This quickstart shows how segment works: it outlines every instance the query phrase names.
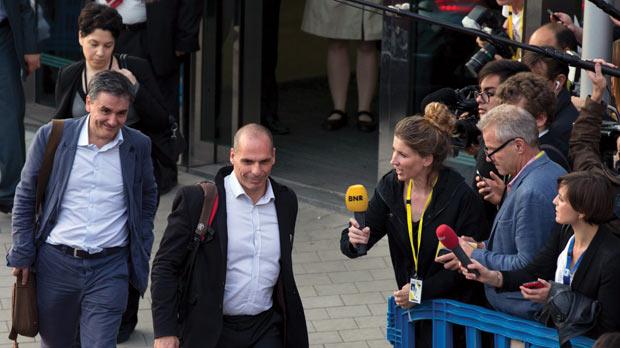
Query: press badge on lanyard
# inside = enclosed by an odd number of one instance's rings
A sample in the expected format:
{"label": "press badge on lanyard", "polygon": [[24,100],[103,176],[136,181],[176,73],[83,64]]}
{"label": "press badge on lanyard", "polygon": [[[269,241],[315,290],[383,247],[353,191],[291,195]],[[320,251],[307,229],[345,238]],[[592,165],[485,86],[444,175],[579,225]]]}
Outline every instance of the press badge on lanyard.
{"label": "press badge on lanyard", "polygon": [[412,277],[410,281],[410,283],[409,302],[417,304],[420,304],[422,300],[422,287],[423,283],[422,280],[415,278],[417,277]]}
{"label": "press badge on lanyard", "polygon": [[[421,304],[422,300],[422,291],[423,281],[417,276],[418,266],[418,259],[421,243],[421,238],[424,214],[424,213],[432,198],[433,190],[429,195],[424,206],[418,226],[418,247],[416,253],[416,248],[414,248],[413,237],[412,211],[411,204],[411,195],[413,180],[410,180],[409,183],[406,200],[407,222],[409,236],[413,257],[414,265],[413,276],[410,280],[409,302],[417,304]],[[436,178],[433,186],[436,182]]]}

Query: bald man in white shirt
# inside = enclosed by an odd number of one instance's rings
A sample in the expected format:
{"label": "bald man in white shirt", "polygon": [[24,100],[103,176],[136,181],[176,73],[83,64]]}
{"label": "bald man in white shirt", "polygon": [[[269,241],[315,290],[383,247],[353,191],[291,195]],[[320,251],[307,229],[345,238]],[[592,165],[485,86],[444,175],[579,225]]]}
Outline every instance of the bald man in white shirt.
{"label": "bald man in white shirt", "polygon": [[[293,191],[268,177],[275,162],[275,150],[271,133],[265,127],[250,123],[237,131],[230,153],[231,167],[222,167],[215,179],[219,194],[219,206],[213,225],[215,234],[200,245],[194,274],[200,274],[192,280],[187,298],[190,303],[179,303],[177,290],[188,251],[187,247],[200,216],[204,197],[201,188],[195,185],[182,188],[175,199],[166,230],[153,264],[151,289],[155,344],[156,348],[198,347],[308,347],[308,338],[302,305],[293,276],[291,255],[297,209],[297,198]],[[179,307],[184,314],[178,325]]]}

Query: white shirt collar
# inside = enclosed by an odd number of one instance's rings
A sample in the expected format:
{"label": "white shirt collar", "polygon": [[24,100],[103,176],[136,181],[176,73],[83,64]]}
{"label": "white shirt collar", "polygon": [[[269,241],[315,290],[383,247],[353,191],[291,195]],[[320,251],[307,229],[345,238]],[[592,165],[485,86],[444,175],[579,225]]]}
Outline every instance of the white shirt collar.
{"label": "white shirt collar", "polygon": [[[239,198],[240,196],[244,195],[249,198],[250,198],[245,191],[239,182],[234,171],[228,175],[230,182],[230,186],[232,193],[235,198]],[[256,205],[264,204],[268,203],[272,200],[275,200],[275,198],[271,184],[269,179],[267,179],[267,186],[265,194],[256,202]]]}
{"label": "white shirt collar", "polygon": [[[88,114],[80,132],[77,145],[87,147],[91,144],[89,142],[88,127],[90,119],[90,114]],[[104,145],[100,150],[103,151],[114,147],[123,143],[124,139],[122,133],[122,129],[119,130],[114,140]]]}
{"label": "white shirt collar", "polygon": [[546,129],[541,132],[539,132],[539,138],[543,137],[543,136],[549,132],[549,129],[548,128]]}

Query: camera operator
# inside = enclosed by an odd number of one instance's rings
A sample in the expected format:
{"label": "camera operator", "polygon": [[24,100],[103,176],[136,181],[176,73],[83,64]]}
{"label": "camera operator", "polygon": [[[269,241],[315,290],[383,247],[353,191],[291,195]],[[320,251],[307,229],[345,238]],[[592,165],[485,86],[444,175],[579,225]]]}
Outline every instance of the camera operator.
{"label": "camera operator", "polygon": [[[476,100],[478,103],[478,111],[480,119],[483,119],[488,111],[499,104],[498,100],[495,96],[496,91],[500,84],[510,77],[520,72],[528,72],[529,68],[525,64],[515,61],[503,59],[489,62],[479,72],[478,77],[480,93],[477,93]],[[497,195],[492,188],[499,186],[504,186],[503,179],[499,175],[493,163],[486,161],[486,156],[484,152],[484,141],[481,139],[480,149],[476,157],[476,177],[472,185],[475,190],[481,192],[485,201],[485,211],[487,220],[492,222],[497,212],[497,206],[501,200],[501,194]]]}
{"label": "camera operator", "polygon": [[[523,30],[522,23],[522,13],[524,0],[497,0],[498,4],[503,6],[501,14],[494,10],[478,5],[473,8],[462,21],[463,26],[467,28],[483,31],[489,34],[492,38],[500,37],[521,42]],[[521,51],[510,46],[495,40],[486,41],[478,37],[476,41],[480,48],[469,60],[465,65],[471,76],[477,76],[481,68],[489,62],[495,60],[499,60],[503,58],[516,60],[520,59]]]}
{"label": "camera operator", "polygon": [[588,170],[600,173],[606,177],[612,184],[615,192],[614,211],[616,218],[610,222],[613,226],[617,234],[620,229],[620,201],[619,197],[620,189],[620,176],[611,169],[605,166],[600,156],[601,125],[603,117],[606,113],[606,106],[602,100],[607,86],[607,82],[601,71],[602,64],[613,66],[601,59],[595,59],[595,72],[588,71],[587,74],[592,82],[592,94],[587,98],[573,127],[569,149],[574,171]]}
{"label": "camera operator", "polygon": [[[522,41],[523,27],[523,19],[524,0],[497,0],[498,5],[502,6],[502,14],[506,19],[503,25],[503,28],[510,39],[520,42]],[[481,48],[484,46],[485,41],[477,37],[476,41]],[[515,59],[520,58],[516,56]]]}
{"label": "camera operator", "polygon": [[510,39],[521,42],[522,41],[523,27],[523,19],[524,0],[497,0],[498,5],[502,6],[502,14],[506,19],[504,27]]}

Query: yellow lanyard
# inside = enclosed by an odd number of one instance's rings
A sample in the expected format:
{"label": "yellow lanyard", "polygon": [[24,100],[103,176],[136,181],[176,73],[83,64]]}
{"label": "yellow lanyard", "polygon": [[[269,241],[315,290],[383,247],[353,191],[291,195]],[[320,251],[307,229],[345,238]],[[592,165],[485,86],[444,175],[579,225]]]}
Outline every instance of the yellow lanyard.
{"label": "yellow lanyard", "polygon": [[535,157],[534,160],[536,160],[543,156],[545,152],[543,151],[545,150],[541,150]]}
{"label": "yellow lanyard", "polygon": [[[415,275],[417,275],[418,267],[418,258],[420,250],[422,230],[424,214],[427,207],[432,199],[433,189],[431,191],[429,195],[423,208],[418,226],[417,242],[417,249],[414,248],[413,237],[412,209],[411,206],[411,196],[413,180],[411,178],[408,185],[408,188],[406,202],[407,222],[409,238],[410,240],[413,257]],[[434,180],[433,188],[437,180],[437,179]]]}
{"label": "yellow lanyard", "polygon": [[[510,39],[514,40],[513,24],[512,19],[513,13],[511,5],[509,8],[508,25],[508,35]],[[522,49],[518,48],[513,56],[513,60],[520,60],[521,56],[521,50]],[[521,17],[519,32],[521,37],[523,34],[523,14],[521,14],[522,18]]]}

